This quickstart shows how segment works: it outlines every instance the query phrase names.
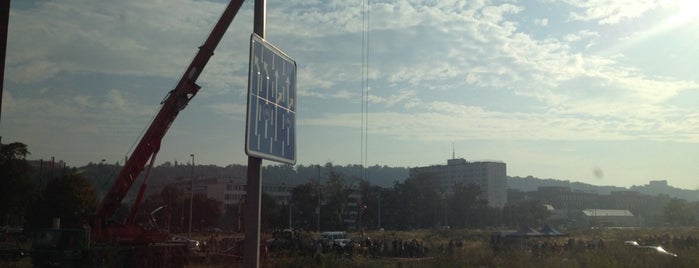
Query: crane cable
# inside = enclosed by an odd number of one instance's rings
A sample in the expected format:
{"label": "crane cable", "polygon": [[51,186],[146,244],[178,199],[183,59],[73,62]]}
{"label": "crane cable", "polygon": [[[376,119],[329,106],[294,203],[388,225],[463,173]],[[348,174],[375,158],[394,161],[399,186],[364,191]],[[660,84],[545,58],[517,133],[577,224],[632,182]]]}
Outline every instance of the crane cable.
{"label": "crane cable", "polygon": [[361,90],[361,125],[360,164],[362,169],[361,178],[366,181],[367,179],[366,168],[368,164],[368,136],[369,114],[369,41],[370,17],[369,0],[362,0],[362,47]]}

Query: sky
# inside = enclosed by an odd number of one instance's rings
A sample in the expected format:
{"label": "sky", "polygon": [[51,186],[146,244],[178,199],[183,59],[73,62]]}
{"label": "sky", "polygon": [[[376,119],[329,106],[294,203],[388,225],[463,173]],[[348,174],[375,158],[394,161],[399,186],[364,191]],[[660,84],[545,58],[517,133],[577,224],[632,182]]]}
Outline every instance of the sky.
{"label": "sky", "polygon": [[[671,186],[699,190],[699,68],[699,1],[691,0],[529,0],[525,1],[451,0],[268,0],[266,39],[297,62],[297,164],[355,164],[409,167],[443,164],[453,156],[471,161],[505,161],[508,176],[531,176],[626,187],[647,184],[649,180],[667,180]],[[122,162],[158,110],[162,99],[173,88],[224,9],[227,1],[183,0],[132,0],[110,1],[76,0],[14,0],[11,5],[0,131],[2,143],[23,142],[29,146],[29,159],[62,160],[72,167],[101,162]],[[166,161],[188,163],[193,153],[195,164],[248,164],[244,149],[249,46],[253,25],[253,1],[246,1],[196,83],[202,88],[177,118],[163,140],[156,164]]]}

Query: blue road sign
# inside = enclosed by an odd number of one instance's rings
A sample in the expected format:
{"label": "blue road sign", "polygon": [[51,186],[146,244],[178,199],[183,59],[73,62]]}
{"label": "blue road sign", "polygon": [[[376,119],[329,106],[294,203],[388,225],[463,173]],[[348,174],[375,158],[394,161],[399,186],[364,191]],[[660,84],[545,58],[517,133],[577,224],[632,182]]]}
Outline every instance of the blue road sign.
{"label": "blue road sign", "polygon": [[246,153],[251,156],[294,165],[296,161],[295,134],[296,110],[296,63],[284,53],[257,35],[253,33],[251,37],[247,111],[246,134]]}

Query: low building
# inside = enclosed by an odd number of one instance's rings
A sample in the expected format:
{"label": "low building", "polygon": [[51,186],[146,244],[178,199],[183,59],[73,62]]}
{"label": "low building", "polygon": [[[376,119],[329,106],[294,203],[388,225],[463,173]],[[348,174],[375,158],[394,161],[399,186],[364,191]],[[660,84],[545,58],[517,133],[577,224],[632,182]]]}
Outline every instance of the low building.
{"label": "low building", "polygon": [[537,191],[528,193],[529,198],[542,201],[544,203],[549,204],[558,209],[582,209],[588,207],[597,207],[600,196],[599,194],[595,193],[580,191],[572,191],[570,187],[550,186],[538,187]]}
{"label": "low building", "polygon": [[578,227],[595,228],[624,227],[638,227],[638,220],[629,210],[613,209],[582,209],[578,223]]}

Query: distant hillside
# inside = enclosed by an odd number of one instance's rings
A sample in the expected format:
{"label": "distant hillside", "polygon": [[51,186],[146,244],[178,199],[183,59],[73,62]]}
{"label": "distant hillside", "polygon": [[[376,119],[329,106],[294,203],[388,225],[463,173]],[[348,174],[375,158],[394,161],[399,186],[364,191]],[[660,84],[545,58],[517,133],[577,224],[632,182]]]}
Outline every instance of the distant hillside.
{"label": "distant hillside", "polygon": [[578,182],[571,182],[567,180],[547,179],[542,179],[531,176],[526,177],[508,177],[508,188],[524,191],[535,191],[540,187],[553,186],[568,187],[572,190],[596,193],[601,194],[609,194],[613,191],[620,191],[629,190],[623,187],[611,186],[599,186]]}
{"label": "distant hillside", "polygon": [[365,172],[367,180],[372,184],[384,187],[392,187],[396,181],[402,181],[406,179],[408,175],[408,169],[403,167],[371,166],[363,170],[361,165],[353,165],[339,166],[328,164],[322,166],[313,165],[309,166],[300,165],[293,167],[282,165],[265,166],[262,171],[262,177],[266,182],[275,183],[285,182],[294,185],[302,184],[316,179],[320,176],[322,182],[327,179],[330,172],[334,172],[343,176],[348,185],[362,177],[362,172]]}
{"label": "distant hillside", "polygon": [[[262,168],[262,178],[265,183],[285,183],[291,185],[302,184],[320,177],[322,181],[326,180],[331,171],[343,175],[348,185],[355,183],[365,173],[370,183],[384,187],[392,187],[395,183],[404,181],[408,176],[408,168],[403,167],[373,166],[363,169],[361,165],[351,165],[339,166],[328,163],[322,166],[314,165],[305,166],[301,165],[292,166],[284,165],[269,165]],[[667,185],[667,181],[651,181],[648,185],[634,186],[629,188],[613,186],[599,186],[585,183],[554,179],[543,179],[529,176],[527,177],[508,177],[508,188],[523,191],[536,191],[538,187],[551,186],[568,187],[572,190],[590,192],[604,195],[608,195],[613,191],[623,191],[630,190],[649,195],[664,195],[684,199],[690,202],[699,201],[699,191],[682,189]],[[193,171],[191,165],[184,163],[173,163],[167,162],[152,169],[148,184],[154,185],[186,180],[191,180],[192,172],[195,178],[236,178],[245,179],[247,172],[247,166],[233,164],[225,167],[210,165],[196,165]],[[121,168],[118,164],[91,163],[76,169],[92,181],[97,190],[105,192]],[[40,169],[38,178],[40,182],[45,182],[47,178],[65,172],[66,168],[51,169],[48,164],[42,164],[35,161],[32,163]],[[144,171],[134,185],[140,184]],[[134,187],[130,190],[135,193]]]}
{"label": "distant hillside", "polygon": [[656,195],[663,194],[682,199],[689,201],[699,201],[699,191],[693,190],[682,189],[670,186],[667,183],[667,181],[661,180],[659,181],[651,181],[647,184],[642,186],[635,186],[630,187],[630,190],[639,192],[645,194],[652,195]]}
{"label": "distant hillside", "polygon": [[[344,177],[346,184],[350,185],[362,177],[362,172],[366,173],[366,177],[371,184],[387,187],[392,187],[396,181],[404,181],[408,175],[408,169],[400,167],[372,166],[363,170],[361,165],[336,166],[329,163],[322,166],[314,165],[307,166],[271,165],[262,167],[261,174],[264,183],[285,183],[291,185],[302,184],[320,177],[323,182],[332,171]],[[198,165],[192,166],[185,163],[173,163],[167,162],[159,166],[155,167],[151,170],[148,182],[149,185],[163,185],[168,183],[191,180],[192,176],[196,179],[203,178],[230,178],[245,179],[247,175],[247,166],[234,164],[223,167],[212,165]],[[91,164],[77,168],[78,172],[84,174],[98,191],[106,192],[121,169],[121,165],[115,164]],[[145,169],[132,186],[129,195],[135,194],[136,185],[140,184],[145,173]],[[59,174],[60,170],[38,172],[45,174]]]}
{"label": "distant hillside", "polygon": [[600,186],[578,182],[571,182],[567,180],[546,179],[542,179],[531,176],[526,177],[508,177],[508,188],[523,191],[535,191],[540,187],[554,186],[567,187],[574,191],[581,191],[595,193],[603,195],[607,195],[614,191],[636,191],[640,193],[653,196],[662,195],[667,195],[671,197],[683,199],[692,202],[699,201],[699,191],[695,190],[689,190],[676,188],[668,185],[666,181],[652,181],[648,184],[640,186],[633,186],[629,188],[614,186]]}

